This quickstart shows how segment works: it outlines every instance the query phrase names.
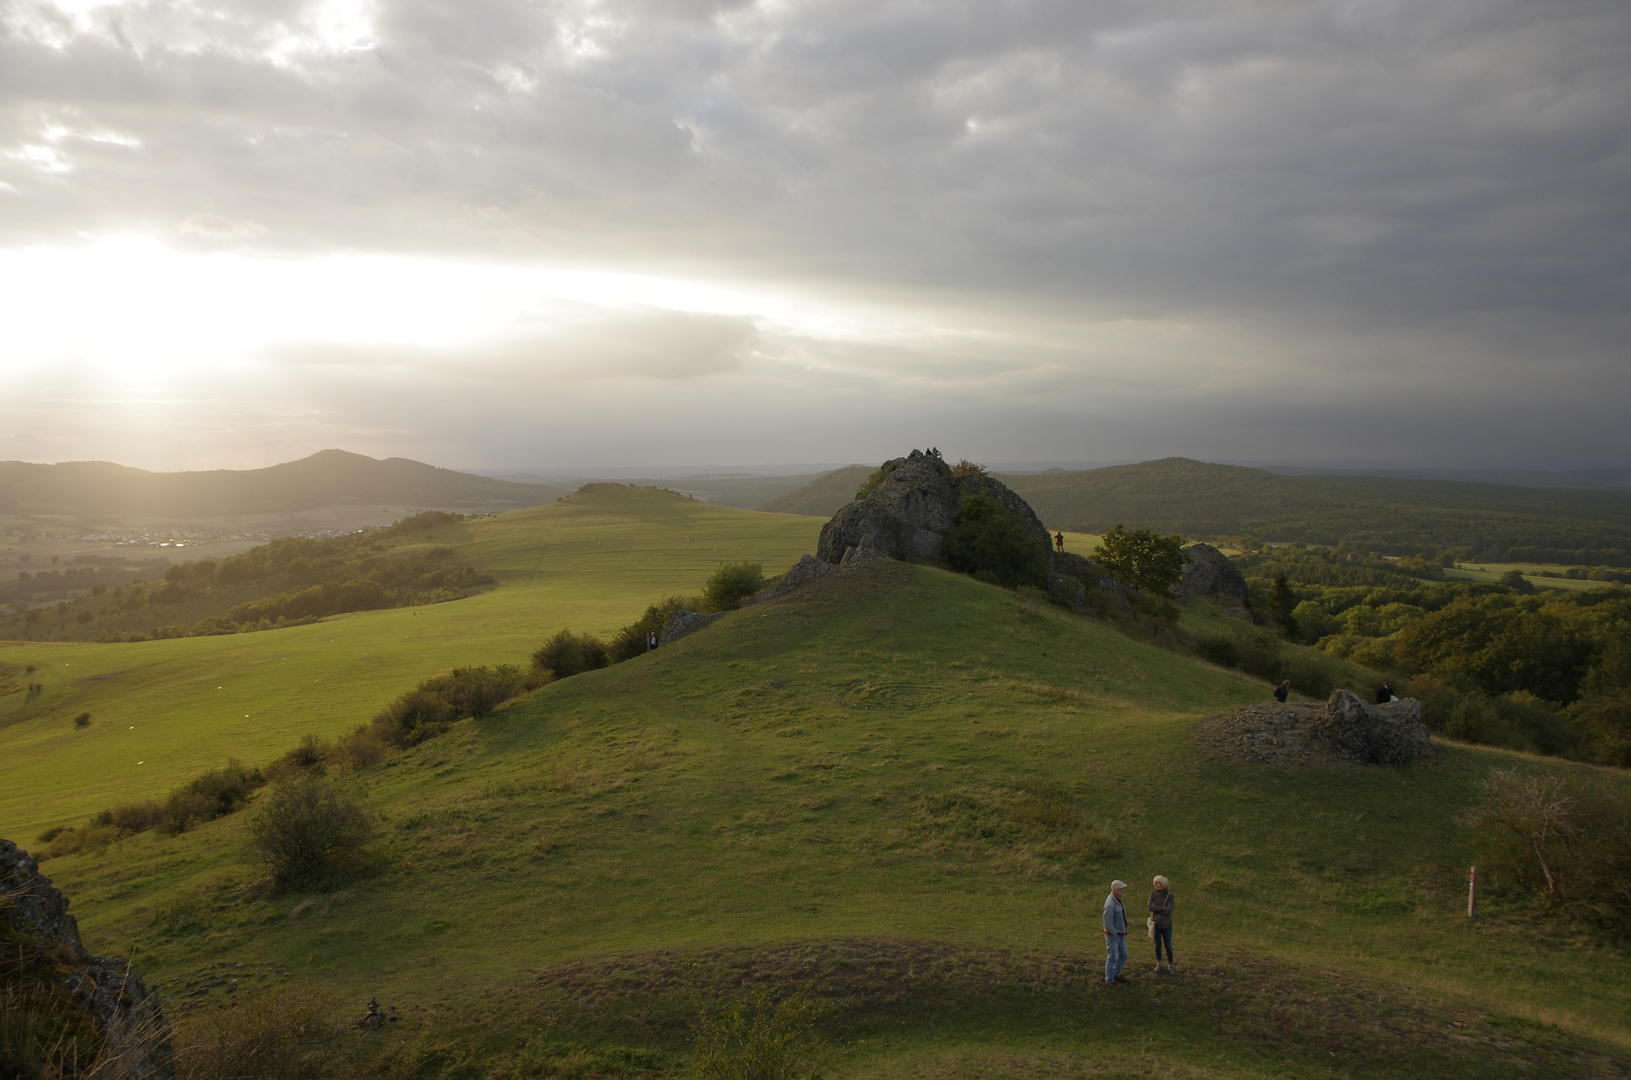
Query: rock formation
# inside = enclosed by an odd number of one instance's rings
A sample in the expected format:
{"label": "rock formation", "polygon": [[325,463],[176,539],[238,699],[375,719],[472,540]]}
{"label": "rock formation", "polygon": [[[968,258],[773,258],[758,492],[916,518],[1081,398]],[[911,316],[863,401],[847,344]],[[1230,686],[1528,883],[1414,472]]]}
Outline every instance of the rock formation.
{"label": "rock formation", "polygon": [[744,601],[741,607],[746,607],[775,600],[800,588],[809,582],[831,571],[832,567],[828,564],[809,555],[804,555],[774,584]]}
{"label": "rock formation", "polygon": [[1244,577],[1231,561],[1214,546],[1200,542],[1193,542],[1183,547],[1186,563],[1181,572],[1180,591],[1185,597],[1201,596],[1218,601],[1226,608],[1244,608],[1248,606],[1248,588]]}
{"label": "rock formation", "polygon": [[0,917],[6,919],[4,929],[24,955],[33,957],[52,972],[74,1007],[91,1018],[104,1041],[104,1054],[118,1060],[123,1069],[117,1074],[139,1080],[165,1080],[175,1075],[167,1019],[157,996],[149,991],[123,958],[93,958],[83,946],[75,918],[67,912],[68,901],[38,870],[35,860],[11,841],[0,839]]}
{"label": "rock formation", "polygon": [[1372,765],[1399,765],[1418,757],[1430,756],[1432,752],[1430,736],[1421,721],[1422,709],[1419,699],[1405,699],[1385,705],[1371,705],[1345,689],[1337,689],[1315,719],[1311,731],[1345,757]]}
{"label": "rock formation", "polygon": [[709,625],[723,617],[724,612],[705,614],[681,608],[666,621],[659,632],[659,646],[666,646],[688,635]]}
{"label": "rock formation", "polygon": [[1047,567],[1045,578],[1049,594],[1079,610],[1087,606],[1089,586],[1105,593],[1104,602],[1125,609],[1128,604],[1120,588],[1090,561],[1072,553],[1056,553],[1047,529],[1026,501],[995,478],[975,472],[958,477],[937,453],[914,450],[910,455],[883,463],[884,477],[866,497],[843,506],[823,528],[818,543],[817,558],[830,565],[848,565],[874,558],[941,558],[945,534],[952,529],[959,504],[975,492],[989,497],[1025,522]]}
{"label": "rock formation", "polygon": [[1411,698],[1385,705],[1369,705],[1346,689],[1337,689],[1324,705],[1263,703],[1244,707],[1232,714],[1208,719],[1202,723],[1201,738],[1216,750],[1241,760],[1259,763],[1286,763],[1325,755],[1377,766],[1395,766],[1432,753],[1430,736],[1421,722],[1421,702]]}

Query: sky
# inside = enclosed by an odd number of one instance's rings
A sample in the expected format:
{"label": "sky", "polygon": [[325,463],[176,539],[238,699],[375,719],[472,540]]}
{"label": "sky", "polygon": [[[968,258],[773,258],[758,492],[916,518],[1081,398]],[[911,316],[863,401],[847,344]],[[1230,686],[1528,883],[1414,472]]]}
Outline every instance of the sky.
{"label": "sky", "polygon": [[332,447],[466,468],[877,461],[922,445],[984,461],[1110,461],[1170,456],[1295,464],[1553,468],[1631,465],[1631,13],[1625,0],[822,0],[0,0],[0,460],[111,460],[152,469],[255,468]]}

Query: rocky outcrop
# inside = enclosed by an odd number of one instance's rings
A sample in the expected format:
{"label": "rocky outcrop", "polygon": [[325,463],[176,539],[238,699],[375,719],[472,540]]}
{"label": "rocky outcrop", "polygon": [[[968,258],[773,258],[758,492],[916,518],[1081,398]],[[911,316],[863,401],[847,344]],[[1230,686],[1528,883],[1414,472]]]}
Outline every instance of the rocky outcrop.
{"label": "rocky outcrop", "polygon": [[1199,738],[1216,751],[1246,762],[1286,764],[1320,758],[1340,758],[1369,765],[1396,766],[1432,753],[1430,736],[1421,722],[1421,702],[1411,698],[1384,705],[1369,705],[1346,689],[1337,689],[1323,705],[1265,703],[1243,707],[1232,714],[1209,718],[1200,724]]}
{"label": "rocky outcrop", "polygon": [[828,564],[809,555],[803,555],[773,586],[758,593],[744,602],[742,606],[746,607],[778,599],[802,587],[811,581],[831,571],[832,567]]}
{"label": "rocky outcrop", "polygon": [[158,998],[122,958],[95,958],[84,949],[75,918],[67,912],[69,902],[39,871],[35,860],[9,840],[0,840],[0,917],[4,917],[8,934],[48,964],[74,1007],[91,1018],[104,1041],[104,1058],[118,1060],[118,1075],[140,1080],[167,1080],[175,1074],[167,1019]]}
{"label": "rocky outcrop", "polygon": [[959,504],[971,493],[985,494],[1025,521],[1034,535],[1038,549],[1052,557],[1052,545],[1044,525],[1023,498],[989,475],[973,474],[957,477],[938,454],[914,450],[910,455],[883,463],[884,478],[866,497],[843,506],[821,531],[816,557],[836,566],[868,554],[896,559],[940,558],[944,536],[952,527]]}
{"label": "rocky outcrop", "polygon": [[1187,561],[1181,572],[1180,593],[1187,598],[1200,596],[1219,601],[1224,608],[1244,609],[1248,607],[1248,591],[1245,578],[1230,560],[1216,548],[1206,543],[1196,542],[1184,546],[1183,551]]}
{"label": "rocky outcrop", "polygon": [[664,623],[659,633],[659,646],[666,646],[713,623],[723,617],[723,613],[704,614],[681,608]]}
{"label": "rocky outcrop", "polygon": [[1345,757],[1373,765],[1397,765],[1432,754],[1430,735],[1421,721],[1422,709],[1419,699],[1406,699],[1383,705],[1368,704],[1347,689],[1337,689],[1312,723],[1312,733]]}

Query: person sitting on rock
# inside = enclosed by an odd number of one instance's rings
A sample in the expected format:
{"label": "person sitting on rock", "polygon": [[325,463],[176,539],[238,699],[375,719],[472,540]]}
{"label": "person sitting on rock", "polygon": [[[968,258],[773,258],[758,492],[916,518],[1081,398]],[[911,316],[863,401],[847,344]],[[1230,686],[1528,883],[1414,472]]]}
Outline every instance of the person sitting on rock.
{"label": "person sitting on rock", "polygon": [[1291,688],[1291,683],[1288,678],[1279,684],[1274,688],[1273,695],[1278,702],[1283,704],[1287,701]]}
{"label": "person sitting on rock", "polygon": [[1378,690],[1376,694],[1376,704],[1387,704],[1394,700],[1394,692],[1390,682],[1385,682]]}

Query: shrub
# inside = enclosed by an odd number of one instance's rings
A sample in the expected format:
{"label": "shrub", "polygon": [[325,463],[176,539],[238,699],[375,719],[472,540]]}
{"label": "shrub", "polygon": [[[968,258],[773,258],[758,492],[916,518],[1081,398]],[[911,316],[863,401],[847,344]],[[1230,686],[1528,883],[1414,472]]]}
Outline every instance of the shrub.
{"label": "shrub", "polygon": [[815,1028],[818,1021],[833,1011],[832,1006],[814,1001],[804,993],[795,993],[776,1002],[762,987],[743,997],[703,1016],[694,1027],[695,1074],[708,1080],[804,1080],[819,1077],[829,1049]]}
{"label": "shrub", "polygon": [[278,888],[326,886],[361,868],[374,832],[373,819],[353,792],[339,789],[320,777],[306,776],[278,785],[251,822],[249,856],[268,870]]}
{"label": "shrub", "polygon": [[498,665],[494,667],[459,668],[446,675],[434,677],[421,683],[421,689],[437,694],[452,705],[459,716],[484,717],[490,714],[497,705],[524,692],[533,685],[520,669],[513,665]]}
{"label": "shrub", "polygon": [[91,714],[88,712],[82,712],[74,717],[73,722],[76,728],[85,728],[91,725]]}
{"label": "shrub", "polygon": [[532,663],[535,670],[552,672],[554,678],[566,678],[587,671],[606,667],[609,659],[607,648],[601,640],[589,634],[574,634],[568,629],[562,629],[533,654]]}
{"label": "shrub", "polygon": [[962,458],[957,465],[952,467],[952,474],[955,480],[973,476],[984,476],[988,474],[988,470],[982,465],[970,461]]}
{"label": "shrub", "polygon": [[1483,781],[1483,801],[1460,820],[1479,833],[1480,856],[1494,889],[1509,888],[1541,898],[1549,911],[1604,928],[1622,937],[1631,934],[1631,793],[1608,787],[1603,781],[1537,773],[1514,767],[1492,770]]}
{"label": "shrub", "polygon": [[735,610],[747,598],[760,590],[765,585],[762,564],[753,562],[725,563],[716,569],[707,582],[700,598],[699,609],[704,612],[719,612]]}
{"label": "shrub", "polygon": [[1044,585],[1046,568],[1044,548],[1024,521],[984,493],[975,492],[963,499],[956,513],[954,526],[945,536],[943,554],[946,562],[958,570],[987,582],[1007,587]]}
{"label": "shrub", "polygon": [[892,470],[887,463],[876,468],[857,489],[853,498],[857,501],[865,500],[885,480]]}
{"label": "shrub", "polygon": [[373,719],[369,731],[382,742],[401,748],[410,747],[441,733],[460,718],[456,707],[436,693],[421,688],[401,695]]}
{"label": "shrub", "polygon": [[108,824],[124,833],[134,833],[144,831],[166,821],[163,807],[155,801],[146,801],[120,805],[103,812],[92,819],[94,824]]}

